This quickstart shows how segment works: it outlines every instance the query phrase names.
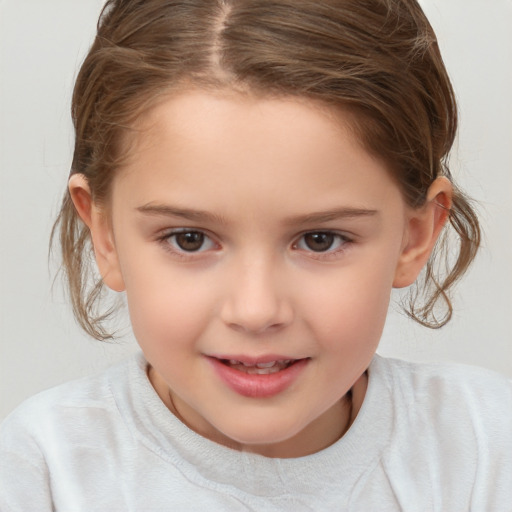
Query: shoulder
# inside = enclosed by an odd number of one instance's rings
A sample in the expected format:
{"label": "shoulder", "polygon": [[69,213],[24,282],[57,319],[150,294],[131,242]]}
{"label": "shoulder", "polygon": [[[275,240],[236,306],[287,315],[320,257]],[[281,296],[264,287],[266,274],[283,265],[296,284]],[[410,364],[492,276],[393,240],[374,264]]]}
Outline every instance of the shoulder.
{"label": "shoulder", "polygon": [[386,381],[391,388],[406,402],[438,404],[441,408],[444,403],[448,403],[480,410],[484,409],[490,412],[495,409],[508,413],[512,416],[512,381],[504,376],[487,369],[456,363],[418,363],[377,356],[372,366]]}
{"label": "shoulder", "polygon": [[76,407],[104,405],[106,399],[108,402],[108,387],[106,384],[105,373],[104,373],[67,382],[36,394],[26,400],[13,411],[5,420],[2,424],[3,429],[14,423],[19,425],[28,424],[32,424],[32,420],[38,419],[43,420],[50,415],[58,415],[60,411],[72,409]]}
{"label": "shoulder", "polygon": [[389,387],[398,411],[406,410],[409,417],[415,417],[427,415],[431,418],[437,418],[441,425],[445,422],[452,426],[454,422],[470,425],[475,432],[487,430],[491,430],[497,434],[497,429],[501,428],[502,434],[512,440],[512,381],[504,376],[487,369],[454,363],[417,363],[377,357],[373,366]]}
{"label": "shoulder", "polygon": [[[395,486],[412,499],[425,493],[440,503],[435,510],[454,510],[454,505],[442,505],[458,503],[459,510],[505,510],[503,503],[510,503],[512,496],[512,383],[506,377],[485,369],[450,363],[416,363],[384,358],[377,356],[369,368],[370,386],[373,372],[374,382],[373,388],[378,396],[387,397],[379,403],[380,413],[390,415],[389,437],[381,462],[386,472],[388,480],[394,482]],[[376,389],[376,384],[384,390]]]}
{"label": "shoulder", "polygon": [[512,478],[512,383],[508,378],[487,369],[452,363],[415,363],[377,357],[372,367],[389,391],[392,402],[390,406],[393,411],[395,440],[391,449],[401,452],[404,446],[411,446],[421,440],[421,450],[414,449],[416,460],[423,458],[426,465],[430,464],[437,459],[437,473],[442,474],[446,471],[468,472],[468,481],[482,480],[484,474],[494,474],[499,467],[501,478]]}
{"label": "shoulder", "polygon": [[5,449],[9,446],[19,445],[22,439],[32,438],[33,440],[44,439],[46,442],[55,436],[63,435],[70,426],[77,430],[81,425],[112,414],[116,409],[115,400],[110,388],[110,383],[114,374],[122,373],[123,369],[129,365],[131,361],[126,361],[97,374],[71,381],[41,392],[26,400],[11,413],[0,425],[0,448]]}
{"label": "shoulder", "polygon": [[[121,446],[129,447],[132,439],[119,412],[118,401],[123,395],[130,396],[130,372],[140,365],[135,357],[99,374],[66,383],[38,394],[25,401],[7,417],[0,427],[0,510],[7,504],[18,504],[20,510],[52,510],[53,496],[63,500],[69,489],[78,489],[91,477],[100,478],[113,471],[112,452]],[[96,480],[91,488],[95,489],[102,488]],[[118,446],[111,447],[117,438]]]}

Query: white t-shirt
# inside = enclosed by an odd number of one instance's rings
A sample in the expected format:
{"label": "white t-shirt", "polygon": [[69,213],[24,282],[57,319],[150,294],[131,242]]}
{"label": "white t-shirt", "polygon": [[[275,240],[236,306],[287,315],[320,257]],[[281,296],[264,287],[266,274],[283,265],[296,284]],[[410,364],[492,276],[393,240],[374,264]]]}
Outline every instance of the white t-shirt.
{"label": "white t-shirt", "polygon": [[40,512],[265,511],[331,511],[512,512],[512,385],[508,380],[489,371],[450,364],[415,364],[376,356],[369,369],[369,385],[362,408],[348,432],[335,445],[313,455],[294,459],[275,459],[232,450],[204,438],[187,428],[168,410],[148,382],[145,359],[140,355],[102,374],[63,385],[31,398],[6,419],[0,431],[0,512]]}

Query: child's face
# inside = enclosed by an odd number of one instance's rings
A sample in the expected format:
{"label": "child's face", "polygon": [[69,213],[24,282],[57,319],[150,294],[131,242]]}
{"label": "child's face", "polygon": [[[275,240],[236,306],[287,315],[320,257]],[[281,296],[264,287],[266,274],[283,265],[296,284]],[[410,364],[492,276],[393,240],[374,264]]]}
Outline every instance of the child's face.
{"label": "child's face", "polygon": [[[94,240],[106,284],[126,291],[134,333],[151,366],[150,377],[162,400],[198,433],[227,445],[274,456],[299,456],[319,450],[337,440],[351,419],[348,405],[340,400],[356,383],[355,409],[359,408],[366,384],[365,372],[376,349],[384,325],[391,287],[410,284],[422,264],[411,269],[414,221],[400,191],[384,167],[358,145],[341,119],[333,120],[316,104],[290,99],[265,99],[192,92],[165,101],[150,114],[130,164],[114,179],[112,201],[113,246]],[[254,364],[278,361],[272,369],[256,369]]]}

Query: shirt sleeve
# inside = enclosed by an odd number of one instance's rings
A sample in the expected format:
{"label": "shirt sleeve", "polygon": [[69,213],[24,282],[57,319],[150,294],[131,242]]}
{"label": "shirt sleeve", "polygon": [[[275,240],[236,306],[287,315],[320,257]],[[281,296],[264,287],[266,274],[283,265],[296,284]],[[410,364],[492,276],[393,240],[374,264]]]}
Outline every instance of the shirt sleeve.
{"label": "shirt sleeve", "polygon": [[476,429],[478,442],[478,466],[475,485],[472,491],[472,510],[479,511],[507,511],[512,510],[512,382],[505,380],[505,386],[496,387],[486,399],[486,409],[482,415],[481,422],[485,427]]}
{"label": "shirt sleeve", "polygon": [[0,429],[0,512],[54,512],[51,494],[49,472],[42,453],[33,437],[28,433],[24,425],[14,416],[5,420]]}

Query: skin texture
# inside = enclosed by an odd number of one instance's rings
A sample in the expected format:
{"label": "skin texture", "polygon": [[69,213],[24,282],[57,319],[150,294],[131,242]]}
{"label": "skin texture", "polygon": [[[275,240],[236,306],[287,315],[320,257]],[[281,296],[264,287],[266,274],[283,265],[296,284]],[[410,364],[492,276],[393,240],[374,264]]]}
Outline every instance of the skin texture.
{"label": "skin texture", "polygon": [[[441,177],[432,184],[424,207],[413,210],[406,205],[399,188],[382,163],[367,153],[352,136],[348,119],[310,101],[286,98],[268,99],[226,92],[213,93],[196,90],[160,102],[141,122],[129,163],[114,179],[110,205],[104,209],[93,203],[87,182],[81,174],[70,177],[70,191],[76,208],[92,234],[98,266],[107,286],[126,293],[134,333],[150,365],[149,378],[162,400],[185,424],[205,437],[230,447],[274,457],[296,457],[320,451],[340,438],[353,421],[363,402],[367,381],[366,370],[376,350],[385,321],[391,289],[411,285],[426,262],[450,208],[451,184]],[[219,376],[211,363],[213,356],[236,359],[306,359],[302,369],[283,391],[268,397],[247,397],[231,389]],[[205,235],[193,251],[183,250],[176,229]],[[330,246],[311,244],[311,233],[327,233]],[[352,400],[342,399],[352,388]]]}

